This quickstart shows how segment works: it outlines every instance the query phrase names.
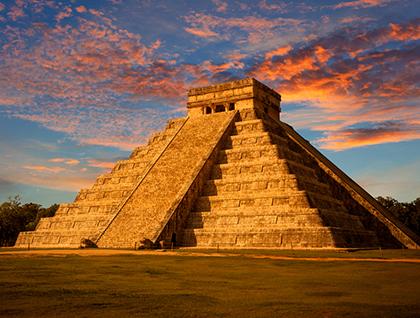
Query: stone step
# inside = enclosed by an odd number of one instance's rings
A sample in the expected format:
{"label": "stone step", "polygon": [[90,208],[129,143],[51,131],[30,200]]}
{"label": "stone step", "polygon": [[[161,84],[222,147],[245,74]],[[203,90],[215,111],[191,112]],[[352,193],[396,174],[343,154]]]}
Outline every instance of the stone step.
{"label": "stone step", "polygon": [[81,229],[85,228],[86,230],[91,229],[97,227],[105,227],[109,220],[112,215],[91,215],[87,214],[82,217],[66,216],[57,216],[49,218],[42,218],[38,224],[36,230],[62,231],[63,230]]}
{"label": "stone step", "polygon": [[124,190],[132,190],[137,180],[133,181],[135,182],[124,182],[116,183],[96,184],[96,183],[88,190],[91,192],[105,191]]}
{"label": "stone step", "polygon": [[92,231],[70,230],[62,234],[59,232],[43,231],[39,231],[23,232],[19,236],[19,242],[17,242],[16,247],[27,247],[29,243],[31,247],[44,248],[54,247],[55,248],[59,247],[66,248],[75,248],[79,247],[82,238],[92,238]]}
{"label": "stone step", "polygon": [[226,194],[234,192],[244,192],[267,191],[282,191],[299,190],[296,178],[294,175],[287,174],[275,175],[270,175],[268,176],[256,174],[254,175],[240,175],[236,177],[231,176],[220,179],[212,180],[207,181],[203,189],[202,195],[208,196]]}
{"label": "stone step", "polygon": [[81,189],[78,194],[78,196],[93,194],[99,192],[103,192],[122,191],[130,190],[134,187],[134,183],[115,183],[97,184],[95,183],[91,188],[85,189]]}
{"label": "stone step", "polygon": [[344,212],[312,209],[316,211],[309,211],[306,213],[296,213],[289,211],[285,213],[265,212],[258,214],[254,211],[247,211],[252,213],[247,213],[239,212],[235,214],[229,211],[221,211],[216,213],[212,212],[197,212],[191,213],[187,223],[187,228],[208,228],[220,226],[238,227],[245,226],[257,227],[261,226],[282,227],[295,227],[330,226],[363,230],[364,228],[358,217]]}
{"label": "stone step", "polygon": [[108,183],[112,184],[125,183],[129,183],[134,182],[138,180],[138,178],[142,176],[145,170],[144,169],[140,170],[136,169],[138,170],[126,171],[115,171],[108,174],[101,175],[96,181],[95,183],[100,184],[108,184]]}
{"label": "stone step", "polygon": [[370,231],[359,231],[347,230],[336,228],[321,227],[315,228],[264,229],[259,230],[255,229],[249,232],[237,231],[222,231],[218,232],[214,231],[206,231],[202,229],[188,229],[183,232],[181,244],[184,246],[209,247],[224,247],[235,248],[247,247],[288,248],[309,248],[313,247],[322,248],[348,247],[352,246],[365,247],[375,247],[379,245],[375,234]]}
{"label": "stone step", "polygon": [[273,159],[282,158],[279,153],[277,146],[273,145],[265,145],[261,146],[247,147],[244,149],[228,149],[220,151],[217,163],[230,163],[244,161],[262,159],[260,158],[269,159]]}
{"label": "stone step", "polygon": [[193,211],[189,214],[193,215],[197,213],[199,214],[206,215],[214,214],[215,215],[227,215],[225,216],[234,215],[250,216],[255,215],[266,215],[264,214],[273,215],[287,215],[291,214],[295,215],[299,215],[318,214],[318,209],[314,208],[306,207],[291,207],[287,205],[273,205],[271,206],[258,206],[248,207],[242,206],[238,207],[224,208],[222,207],[218,208],[216,207],[210,210],[198,211]]}
{"label": "stone step", "polygon": [[213,167],[211,178],[214,179],[220,179],[226,176],[237,175],[246,175],[261,174],[266,175],[293,174],[297,174],[301,176],[305,176],[312,179],[316,178],[314,173],[314,169],[303,165],[282,159],[270,159],[260,158],[260,159],[227,163],[223,163],[215,164],[214,169]]}
{"label": "stone step", "polygon": [[248,207],[261,206],[284,205],[300,207],[309,207],[309,200],[304,191],[294,191],[287,194],[280,194],[277,192],[271,192],[267,191],[263,193],[254,192],[256,193],[239,193],[210,196],[202,196],[197,199],[195,205],[196,211],[207,211],[216,208],[225,208]]}
{"label": "stone step", "polygon": [[101,200],[85,200],[77,201],[74,202],[75,206],[82,207],[83,207],[90,206],[88,207],[97,206],[104,206],[117,205],[123,200],[116,198],[105,198]]}
{"label": "stone step", "polygon": [[266,159],[286,159],[303,164],[305,164],[304,160],[300,154],[292,151],[284,147],[280,147],[277,145],[261,145],[257,146],[241,146],[230,149],[221,150],[219,156],[217,163],[229,163],[243,161],[254,160],[263,158]]}
{"label": "stone step", "polygon": [[117,163],[112,170],[112,173],[115,172],[131,170],[144,170],[150,161],[151,160],[144,160],[135,162],[127,160],[122,162],[117,162]]}
{"label": "stone step", "polygon": [[314,207],[321,208],[342,210],[343,208],[342,202],[328,195],[324,195],[316,193],[309,193],[306,191],[295,191],[291,190],[287,193],[282,193],[270,191],[258,192],[260,191],[242,193],[242,192],[229,193],[211,196],[200,196],[196,201],[195,207],[197,211],[207,211],[216,208],[234,208],[243,206],[245,207],[287,205],[291,207]]}
{"label": "stone step", "polygon": [[126,190],[122,189],[120,190],[106,191],[102,191],[90,190],[87,192],[82,192],[76,197],[75,202],[76,203],[80,203],[86,201],[90,202],[103,201],[112,200],[115,202],[119,202],[124,198],[130,193],[132,188],[130,188]]}
{"label": "stone step", "polygon": [[235,148],[241,146],[252,146],[259,145],[278,144],[287,145],[287,139],[272,133],[263,131],[263,132],[246,133],[239,135],[231,135],[228,139],[226,143],[224,148],[227,149]]}
{"label": "stone step", "polygon": [[64,207],[58,211],[57,210],[56,215],[69,215],[86,214],[90,213],[107,214],[112,213],[118,205],[116,204],[108,205],[104,204],[106,205],[101,204],[101,202],[97,202],[96,204],[86,205],[76,203],[72,203],[71,205]]}
{"label": "stone step", "polygon": [[282,174],[274,175],[254,174],[242,175],[240,174],[236,176],[233,175],[207,181],[204,187],[202,194],[207,196],[227,193],[232,192],[261,191],[277,191],[281,192],[293,190],[306,190],[310,191],[315,190],[319,193],[324,194],[330,194],[329,186],[312,179],[308,179],[304,177],[299,177],[299,178],[292,174]]}
{"label": "stone step", "polygon": [[259,132],[269,131],[268,126],[260,119],[255,119],[253,120],[239,121],[235,123],[233,131],[233,134],[239,135],[241,134],[245,134]]}

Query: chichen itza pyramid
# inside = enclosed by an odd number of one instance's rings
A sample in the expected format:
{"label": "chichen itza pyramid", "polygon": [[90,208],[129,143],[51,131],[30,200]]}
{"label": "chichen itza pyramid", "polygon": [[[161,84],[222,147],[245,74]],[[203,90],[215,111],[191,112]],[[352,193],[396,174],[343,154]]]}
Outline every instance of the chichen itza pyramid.
{"label": "chichen itza pyramid", "polygon": [[207,87],[190,89],[188,93],[188,117],[169,121],[164,131],[153,135],[147,145],[136,148],[127,160],[118,161],[110,173],[99,176],[91,188],[81,190],[73,203],[61,204],[55,216],[41,219],[35,231],[19,233],[16,247],[78,247],[82,240],[88,239],[101,248],[135,248],[146,242],[154,244],[171,240],[172,234],[176,233],[177,245],[186,247],[227,248],[359,248],[394,247],[419,248],[420,239],[390,215],[378,202],[312,146],[290,126],[280,120],[280,95],[254,79],[249,78]]}

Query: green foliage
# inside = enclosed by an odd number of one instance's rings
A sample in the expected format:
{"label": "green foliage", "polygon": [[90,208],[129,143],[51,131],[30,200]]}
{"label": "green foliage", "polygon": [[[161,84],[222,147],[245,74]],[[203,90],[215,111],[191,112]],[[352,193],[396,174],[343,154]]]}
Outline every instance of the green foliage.
{"label": "green foliage", "polygon": [[47,208],[43,208],[41,205],[33,203],[22,204],[19,195],[1,204],[0,207],[0,246],[13,246],[20,231],[27,231],[34,230],[41,217],[53,217],[58,207],[57,203]]}
{"label": "green foliage", "polygon": [[407,203],[398,202],[397,200],[391,197],[379,197],[376,199],[396,217],[409,228],[414,232],[420,236],[420,198],[415,199],[414,201]]}

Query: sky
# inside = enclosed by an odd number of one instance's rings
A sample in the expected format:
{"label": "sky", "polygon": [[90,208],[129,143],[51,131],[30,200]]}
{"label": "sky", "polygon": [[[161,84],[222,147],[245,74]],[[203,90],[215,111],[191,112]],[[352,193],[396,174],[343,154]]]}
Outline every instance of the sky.
{"label": "sky", "polygon": [[128,157],[133,148],[147,142],[149,135],[163,128],[168,119],[186,116],[186,92],[190,88],[252,76],[282,94],[282,120],[291,125],[347,174],[374,196],[391,196],[401,201],[411,201],[420,196],[420,61],[420,1],[403,0],[307,1],[242,0],[182,1],[104,0],[100,1],[0,0],[0,202],[19,194],[23,202],[35,202],[47,206],[53,203],[71,202],[80,189],[92,186],[97,176],[110,170],[116,161]]}

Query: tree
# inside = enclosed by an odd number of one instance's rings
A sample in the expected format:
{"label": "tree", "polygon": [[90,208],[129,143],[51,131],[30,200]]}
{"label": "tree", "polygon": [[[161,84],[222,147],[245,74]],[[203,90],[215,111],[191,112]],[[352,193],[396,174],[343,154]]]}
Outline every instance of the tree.
{"label": "tree", "polygon": [[0,246],[10,246],[14,245],[20,231],[34,230],[41,217],[49,217],[54,216],[58,206],[56,203],[48,208],[43,208],[41,205],[33,203],[22,204],[19,195],[1,204],[0,207]]}
{"label": "tree", "polygon": [[391,197],[378,197],[377,200],[389,211],[398,219],[414,232],[420,236],[420,197],[411,202],[407,203],[402,203]]}

